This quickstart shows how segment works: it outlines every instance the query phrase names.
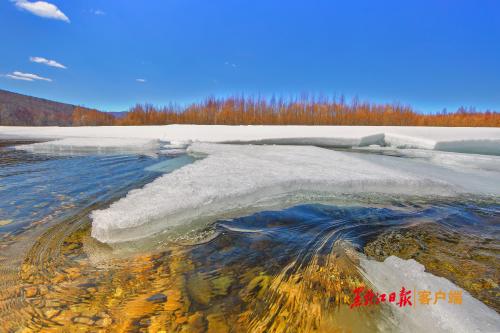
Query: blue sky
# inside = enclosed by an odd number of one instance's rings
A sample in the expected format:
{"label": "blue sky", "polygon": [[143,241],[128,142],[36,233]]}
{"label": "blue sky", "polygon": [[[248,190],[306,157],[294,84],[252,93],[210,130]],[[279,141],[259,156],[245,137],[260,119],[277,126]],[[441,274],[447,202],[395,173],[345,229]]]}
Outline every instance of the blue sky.
{"label": "blue sky", "polygon": [[113,111],[125,110],[137,102],[147,102],[159,105],[171,102],[184,103],[200,100],[210,95],[223,96],[232,94],[289,96],[304,93],[312,94],[357,96],[361,99],[379,102],[399,102],[413,105],[417,110],[425,112],[454,109],[461,105],[500,110],[500,0],[400,0],[396,1],[350,0],[343,1],[325,0],[298,1],[258,0],[130,0],[110,1],[86,0],[56,1],[0,0],[0,88],[40,97]]}

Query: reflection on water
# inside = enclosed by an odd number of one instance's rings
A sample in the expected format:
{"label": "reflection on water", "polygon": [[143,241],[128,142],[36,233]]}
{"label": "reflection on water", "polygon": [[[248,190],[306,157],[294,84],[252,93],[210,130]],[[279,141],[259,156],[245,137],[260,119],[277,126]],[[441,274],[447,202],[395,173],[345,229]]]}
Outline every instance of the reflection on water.
{"label": "reflection on water", "polygon": [[[19,208],[0,217],[14,220],[1,241],[0,327],[7,332],[97,332],[307,332],[366,332],[394,330],[388,309],[383,306],[350,309],[352,290],[367,283],[360,272],[358,261],[361,252],[380,260],[392,254],[405,258],[415,258],[434,274],[446,277],[498,311],[498,268],[500,206],[497,199],[428,202],[417,197],[407,201],[396,198],[349,198],[349,202],[297,206],[279,211],[267,211],[235,219],[218,221],[209,228],[215,231],[208,240],[190,245],[170,243],[160,250],[115,257],[112,248],[91,239],[88,214],[132,187],[137,187],[159,175],[146,170],[171,169],[153,158],[140,156],[84,156],[48,158],[19,168],[32,168],[33,173],[55,173],[61,177],[46,178],[46,190],[37,191],[41,179],[30,184],[28,173],[21,173],[11,177],[24,177],[24,186],[18,187],[20,193],[10,192],[10,200],[20,200]],[[73,208],[67,210],[57,201],[50,201],[44,217],[32,215],[38,202],[45,201],[49,191],[68,196]],[[105,169],[107,177],[95,173]],[[57,185],[59,180],[72,186]],[[36,223],[40,218],[47,223]]]}

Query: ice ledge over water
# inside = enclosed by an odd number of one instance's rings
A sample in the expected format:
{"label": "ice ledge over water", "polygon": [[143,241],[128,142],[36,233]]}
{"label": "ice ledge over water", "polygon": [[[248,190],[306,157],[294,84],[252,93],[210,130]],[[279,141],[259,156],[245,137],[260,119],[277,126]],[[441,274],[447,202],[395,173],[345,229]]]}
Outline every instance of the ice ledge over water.
{"label": "ice ledge over water", "polygon": [[500,128],[471,128],[425,127],[369,126],[234,126],[212,125],[166,125],[162,126],[126,126],[80,127],[12,127],[0,126],[0,137],[42,138],[46,139],[75,137],[86,138],[118,138],[145,139],[180,142],[188,142],[193,141],[219,143],[247,143],[308,145],[344,147],[367,146],[375,144],[404,148],[413,148],[430,149],[455,152],[500,155]]}
{"label": "ice ledge over water", "polygon": [[140,239],[164,231],[180,227],[193,227],[194,222],[199,226],[214,218],[256,211],[268,206],[297,203],[313,200],[315,196],[336,193],[388,193],[426,195],[453,195],[464,193],[498,194],[499,190],[493,185],[500,181],[499,173],[476,174],[474,170],[464,173],[427,163],[384,156],[347,153],[309,146],[297,146],[233,145],[193,143],[188,150],[190,153],[207,157],[162,176],[141,189],[130,191],[127,196],[114,203],[108,209],[93,211],[92,216],[92,236],[103,242],[113,243]]}
{"label": "ice ledge over water", "polygon": [[157,150],[160,146],[159,141],[150,139],[126,138],[65,138],[52,141],[16,146],[15,148],[19,150],[48,153],[56,152],[69,152],[73,153],[86,152],[119,152],[123,151],[130,152],[140,152]]}
{"label": "ice ledge over water", "polygon": [[[426,272],[424,266],[412,259],[407,261],[391,255],[383,263],[361,257],[360,262],[366,279],[374,286],[376,291],[382,293],[396,292],[398,294],[402,287],[412,290],[411,302],[416,303],[414,307],[399,307],[394,304],[389,305],[395,317],[397,327],[399,332],[444,332],[457,333],[462,332],[467,333],[498,332],[500,328],[500,316],[494,311],[481,302],[474,298],[466,291],[444,278],[435,276]],[[436,304],[422,305],[415,299],[414,290],[427,290],[433,292],[442,291],[446,292],[447,299],[441,301]],[[462,304],[448,304],[448,298],[448,292],[462,290]]]}

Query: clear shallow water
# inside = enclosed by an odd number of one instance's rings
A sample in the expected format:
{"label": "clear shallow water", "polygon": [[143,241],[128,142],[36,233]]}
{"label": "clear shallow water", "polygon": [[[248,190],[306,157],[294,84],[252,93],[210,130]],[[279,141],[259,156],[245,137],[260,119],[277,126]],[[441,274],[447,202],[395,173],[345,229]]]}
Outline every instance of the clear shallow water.
{"label": "clear shallow water", "polygon": [[137,153],[117,152],[109,154],[97,153],[47,153],[37,154],[13,149],[12,145],[27,142],[7,141],[0,141],[0,239],[7,241],[11,238],[22,234],[32,240],[34,235],[63,220],[86,213],[94,209],[103,208],[132,189],[139,188],[165,173],[170,172],[186,164],[192,163],[194,159],[187,155],[171,156],[149,152],[142,154]]}
{"label": "clear shallow water", "polygon": [[4,150],[0,152],[1,220],[11,221],[0,227],[0,291],[0,327],[8,332],[26,328],[36,331],[88,331],[189,332],[295,332],[348,330],[357,331],[376,331],[391,325],[386,309],[379,307],[349,310],[353,289],[365,283],[357,262],[360,252],[381,261],[389,255],[418,259],[433,274],[445,277],[498,311],[500,204],[496,198],[429,201],[423,198],[364,197],[335,200],[327,204],[302,205],[279,211],[267,211],[236,219],[216,221],[205,233],[211,236],[196,244],[187,245],[168,243],[158,250],[117,257],[113,249],[92,239],[88,215],[91,210],[104,206],[133,188],[139,187],[170,169],[167,157],[117,155],[49,156]]}
{"label": "clear shallow water", "polygon": [[53,218],[68,212],[72,208],[79,209],[93,204],[105,202],[126,192],[132,188],[138,187],[151,181],[163,173],[154,169],[148,168],[160,162],[173,159],[159,155],[155,157],[140,155],[97,155],[87,154],[66,156],[62,155],[48,155],[36,154],[4,148],[0,152],[0,162],[2,166],[0,170],[0,220],[9,220],[13,222],[0,227],[0,232],[14,232],[49,215]]}

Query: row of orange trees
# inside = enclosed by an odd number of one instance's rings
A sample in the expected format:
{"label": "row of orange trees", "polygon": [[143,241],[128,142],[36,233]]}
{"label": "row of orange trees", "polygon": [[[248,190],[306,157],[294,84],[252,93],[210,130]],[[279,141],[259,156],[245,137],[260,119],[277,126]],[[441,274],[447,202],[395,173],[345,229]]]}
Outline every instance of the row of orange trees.
{"label": "row of orange trees", "polygon": [[74,112],[73,122],[74,126],[91,125],[142,125],[187,124],[233,125],[324,125],[427,126],[500,127],[500,113],[491,111],[479,112],[472,108],[467,109],[462,107],[455,112],[442,112],[430,114],[417,113],[409,106],[397,104],[375,104],[354,100],[347,104],[343,99],[339,101],[319,100],[304,98],[293,100],[233,97],[219,99],[213,98],[207,99],[201,103],[192,104],[184,108],[174,106],[162,107],[155,107],[151,105],[136,105],[122,117],[117,117],[98,111],[89,111],[79,108]]}
{"label": "row of orange trees", "polygon": [[96,110],[88,109],[80,107],[76,107],[73,112],[72,117],[72,122],[73,126],[95,126],[114,125],[116,124],[116,120],[114,116],[110,114]]}

